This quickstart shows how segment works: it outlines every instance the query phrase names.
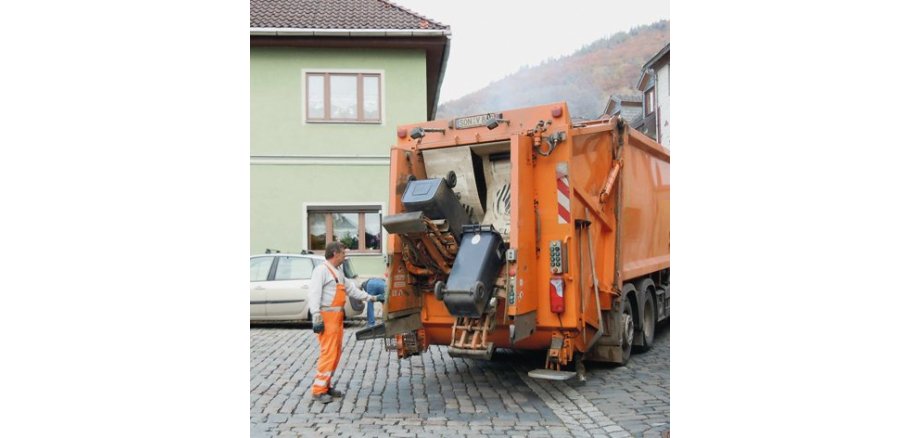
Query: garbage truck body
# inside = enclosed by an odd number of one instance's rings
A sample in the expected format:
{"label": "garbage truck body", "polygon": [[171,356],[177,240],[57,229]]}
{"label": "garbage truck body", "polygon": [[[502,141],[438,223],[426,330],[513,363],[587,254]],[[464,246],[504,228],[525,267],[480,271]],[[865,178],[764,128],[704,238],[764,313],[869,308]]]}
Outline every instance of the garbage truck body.
{"label": "garbage truck body", "polygon": [[565,102],[527,108],[398,126],[396,144],[391,148],[388,211],[382,221],[387,233],[387,297],[383,327],[371,327],[358,334],[359,339],[383,337],[400,358],[423,353],[431,345],[445,345],[450,356],[489,359],[497,348],[547,351],[544,368],[530,372],[535,378],[562,379],[572,377],[583,359],[624,364],[633,350],[642,351],[652,347],[656,323],[669,317],[669,151],[617,117],[573,123]]}

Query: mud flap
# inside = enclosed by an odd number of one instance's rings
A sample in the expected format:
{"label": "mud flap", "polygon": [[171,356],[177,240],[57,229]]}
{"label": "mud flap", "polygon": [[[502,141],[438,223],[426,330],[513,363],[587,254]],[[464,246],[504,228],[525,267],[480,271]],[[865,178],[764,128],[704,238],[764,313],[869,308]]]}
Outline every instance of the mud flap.
{"label": "mud flap", "polygon": [[516,316],[512,318],[513,323],[509,326],[509,335],[512,344],[513,344],[520,340],[525,339],[532,335],[534,333],[536,326],[536,310],[525,314]]}
{"label": "mud flap", "polygon": [[621,340],[623,330],[622,325],[623,325],[622,314],[616,311],[606,310],[601,313],[603,313],[607,329],[591,349],[585,354],[585,359],[599,362],[603,362],[619,364],[624,364]]}

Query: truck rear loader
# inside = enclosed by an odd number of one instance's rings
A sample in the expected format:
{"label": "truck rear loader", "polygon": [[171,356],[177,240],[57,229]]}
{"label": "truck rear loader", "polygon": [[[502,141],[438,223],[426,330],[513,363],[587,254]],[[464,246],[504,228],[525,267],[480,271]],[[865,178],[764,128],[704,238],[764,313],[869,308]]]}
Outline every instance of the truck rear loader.
{"label": "truck rear loader", "polygon": [[387,300],[384,306],[384,324],[359,331],[358,340],[383,338],[401,359],[422,353],[431,345],[445,345],[450,356],[489,359],[496,348],[546,351],[545,367],[529,372],[532,377],[561,380],[584,374],[583,359],[625,364],[633,350],[642,351],[652,347],[656,323],[669,317],[669,152],[618,117],[574,123],[564,102],[527,108],[399,126],[390,155],[390,190],[388,213],[381,221],[389,235],[387,249]]}

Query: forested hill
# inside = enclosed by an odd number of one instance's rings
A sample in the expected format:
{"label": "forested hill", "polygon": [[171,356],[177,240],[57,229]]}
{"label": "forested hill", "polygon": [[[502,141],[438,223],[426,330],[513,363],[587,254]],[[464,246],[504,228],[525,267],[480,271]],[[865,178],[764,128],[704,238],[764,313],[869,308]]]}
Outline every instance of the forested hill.
{"label": "forested hill", "polygon": [[639,76],[641,67],[669,41],[669,21],[663,20],[656,23],[635,28],[627,32],[620,32],[587,45],[571,55],[543,61],[540,65],[523,67],[517,72],[493,82],[484,88],[455,100],[443,103],[438,107],[437,118],[441,119],[543,104],[556,101],[567,101],[572,116],[592,119],[601,114],[610,94],[640,94],[634,87]]}

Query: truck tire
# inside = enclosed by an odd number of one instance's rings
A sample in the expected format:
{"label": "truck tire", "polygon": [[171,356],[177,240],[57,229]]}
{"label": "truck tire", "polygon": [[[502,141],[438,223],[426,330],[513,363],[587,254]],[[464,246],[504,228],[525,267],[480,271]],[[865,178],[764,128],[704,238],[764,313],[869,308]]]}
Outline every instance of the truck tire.
{"label": "truck tire", "polygon": [[653,345],[655,334],[656,325],[655,308],[653,299],[646,299],[642,314],[642,345],[638,347],[640,352],[644,352],[650,350]]}
{"label": "truck tire", "polygon": [[636,346],[641,353],[647,351],[652,348],[654,341],[657,318],[655,303],[655,288],[654,284],[651,280],[647,279],[640,283],[638,290],[644,293],[639,295],[644,298],[644,303],[642,303],[642,310],[639,314],[641,318],[641,333],[639,333],[639,341]]}
{"label": "truck tire", "polygon": [[621,341],[622,366],[625,366],[628,362],[631,352],[634,337],[635,327],[635,320],[632,318],[634,313],[628,296],[624,296],[622,305],[621,316],[624,320],[623,325],[624,323],[625,330],[622,334]]}

